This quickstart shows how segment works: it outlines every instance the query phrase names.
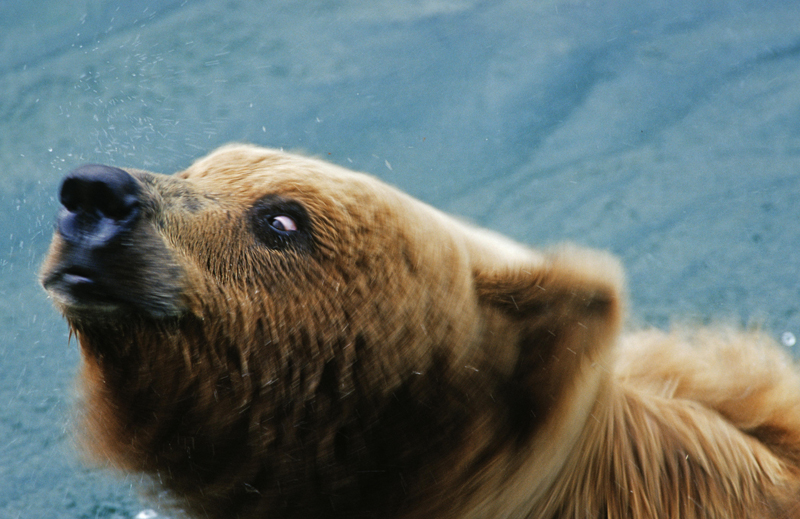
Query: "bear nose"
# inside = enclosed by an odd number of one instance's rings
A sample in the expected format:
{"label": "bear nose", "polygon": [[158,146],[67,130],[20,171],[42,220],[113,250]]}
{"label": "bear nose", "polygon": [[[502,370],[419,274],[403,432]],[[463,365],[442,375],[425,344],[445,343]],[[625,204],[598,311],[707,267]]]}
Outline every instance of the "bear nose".
{"label": "bear nose", "polygon": [[128,173],[121,169],[104,165],[88,164],[75,169],[66,176],[60,189],[59,198],[62,207],[59,213],[57,227],[59,232],[67,241],[80,243],[90,247],[101,247],[109,244],[133,226],[140,212],[141,189],[137,180]]}

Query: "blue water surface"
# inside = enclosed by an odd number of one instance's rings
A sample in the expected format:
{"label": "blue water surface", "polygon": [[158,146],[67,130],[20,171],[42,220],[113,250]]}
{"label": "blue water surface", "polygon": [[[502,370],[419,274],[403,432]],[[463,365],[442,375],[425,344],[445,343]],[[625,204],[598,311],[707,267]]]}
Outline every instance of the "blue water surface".
{"label": "blue water surface", "polygon": [[83,466],[73,448],[70,413],[79,358],[75,342],[37,284],[36,273],[50,238],[60,176],[83,162],[98,162],[173,173],[223,142],[244,141],[302,151],[378,176],[439,207],[538,247],[567,240],[610,250],[621,257],[629,273],[630,321],[638,326],[721,321],[763,327],[776,337],[800,333],[800,199],[800,3],[790,1],[600,0],[375,0],[371,1],[277,0],[40,0],[36,2],[0,1],[0,320],[0,518],[131,518],[158,505],[159,497],[138,498],[139,478]]}

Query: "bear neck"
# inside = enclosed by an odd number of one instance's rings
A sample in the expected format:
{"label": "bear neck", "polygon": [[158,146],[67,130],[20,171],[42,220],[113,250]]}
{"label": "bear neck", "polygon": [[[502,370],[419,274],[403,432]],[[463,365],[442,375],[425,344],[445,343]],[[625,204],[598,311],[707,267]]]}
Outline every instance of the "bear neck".
{"label": "bear neck", "polygon": [[[261,355],[262,361],[280,364],[280,368],[252,365],[222,342],[213,345],[203,344],[208,334],[195,319],[160,324],[156,334],[150,324],[131,318],[126,326],[75,326],[82,348],[87,438],[93,452],[119,468],[150,474],[166,487],[186,510],[201,510],[210,517],[229,517],[233,510],[242,517],[285,517],[320,516],[324,517],[395,516],[426,508],[426,503],[439,503],[441,492],[465,486],[495,453],[514,442],[515,428],[512,424],[489,437],[481,437],[487,421],[509,420],[504,406],[493,400],[503,393],[491,390],[491,375],[464,369],[473,376],[468,380],[451,372],[452,360],[433,354],[425,368],[398,379],[392,387],[378,390],[380,369],[364,334],[342,339],[329,358],[311,362],[307,356],[287,352],[302,352],[302,345],[274,345],[275,356]],[[353,353],[349,362],[341,363],[342,350]],[[220,375],[219,363],[229,363],[225,376]]]}

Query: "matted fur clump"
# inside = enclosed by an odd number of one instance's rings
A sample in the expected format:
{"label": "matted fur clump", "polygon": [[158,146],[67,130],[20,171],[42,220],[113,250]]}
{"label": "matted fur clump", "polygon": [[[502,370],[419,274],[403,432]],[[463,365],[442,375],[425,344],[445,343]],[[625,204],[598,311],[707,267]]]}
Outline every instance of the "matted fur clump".
{"label": "matted fur clump", "polygon": [[800,378],[790,358],[763,335],[719,330],[667,334],[655,331],[619,335],[623,313],[623,277],[618,261],[605,253],[567,246],[541,253],[461,223],[371,177],[308,158],[249,146],[224,147],[172,176],[93,165],[79,167],[63,180],[57,228],[41,279],[82,348],[83,423],[79,433],[89,453],[122,469],[151,475],[187,513],[204,518],[713,518],[800,518]]}

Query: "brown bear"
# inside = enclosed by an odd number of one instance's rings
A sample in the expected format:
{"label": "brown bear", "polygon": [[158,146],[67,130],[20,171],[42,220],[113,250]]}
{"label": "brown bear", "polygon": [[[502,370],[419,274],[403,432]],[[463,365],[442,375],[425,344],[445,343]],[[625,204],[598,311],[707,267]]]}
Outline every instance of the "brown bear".
{"label": "brown bear", "polygon": [[81,345],[84,395],[81,436],[90,453],[122,469],[150,475],[188,514],[204,518],[771,518],[800,517],[800,378],[790,358],[760,333],[721,331],[619,333],[623,316],[623,276],[618,262],[608,254],[567,246],[541,253],[462,223],[368,176],[309,158],[251,146],[231,145],[216,151],[173,176],[95,165],[80,166],[63,180],[55,235],[40,278]]}

